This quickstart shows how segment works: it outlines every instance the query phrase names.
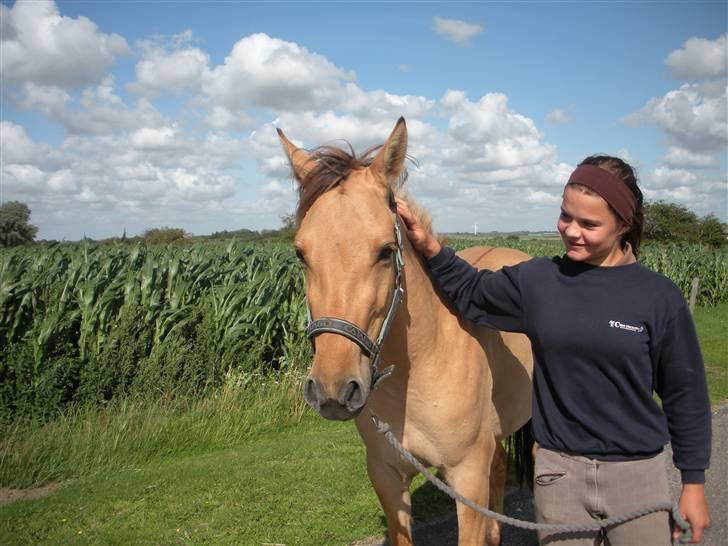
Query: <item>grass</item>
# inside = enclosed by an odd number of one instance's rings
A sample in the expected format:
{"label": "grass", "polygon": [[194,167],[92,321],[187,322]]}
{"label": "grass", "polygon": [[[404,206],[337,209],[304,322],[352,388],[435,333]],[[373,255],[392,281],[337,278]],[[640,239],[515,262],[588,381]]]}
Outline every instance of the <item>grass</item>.
{"label": "grass", "polygon": [[720,402],[728,401],[728,340],[728,304],[724,303],[713,307],[696,307],[694,318],[704,358],[711,402],[714,405]]}
{"label": "grass", "polygon": [[230,375],[224,386],[214,395],[203,399],[165,398],[150,400],[121,400],[101,410],[91,407],[72,408],[50,422],[23,421],[5,424],[0,429],[0,487],[27,487],[51,481],[68,479],[146,463],[156,459],[206,452],[239,445],[265,433],[296,425],[302,417],[305,405],[300,396],[301,372],[292,372],[268,379],[247,375]]}
{"label": "grass", "polygon": [[378,502],[368,482],[363,463],[363,447],[351,423],[332,423],[310,415],[295,428],[271,433],[233,448],[194,456],[176,456],[111,473],[101,473],[67,482],[54,495],[35,501],[14,503],[0,509],[0,535],[7,544],[260,544],[264,543],[306,545],[345,544],[356,536],[365,536],[381,532],[383,528]]}
{"label": "grass", "polygon": [[[235,447],[197,455],[164,457],[144,465],[132,465],[114,472],[97,473],[67,481],[52,495],[35,501],[18,502],[0,508],[0,544],[35,544],[203,544],[226,545],[279,544],[313,546],[348,543],[355,537],[384,535],[386,528],[378,501],[366,475],[363,446],[353,424],[326,421],[308,411],[294,428],[270,432]],[[426,520],[453,507],[453,503],[419,477],[413,484],[414,520]]]}
{"label": "grass", "polygon": [[[249,382],[233,376],[215,397],[196,401],[174,400],[122,402],[100,411],[79,409],[43,426],[33,423],[6,425],[0,432],[0,485],[26,486],[56,480],[59,489],[47,497],[0,507],[0,544],[256,544],[321,545],[346,544],[356,537],[381,535],[386,531],[379,504],[366,476],[363,446],[352,423],[327,422],[303,408],[300,398],[300,375],[290,374],[275,381]],[[706,363],[712,404],[728,400],[728,349],[725,339],[728,323],[728,304],[696,310],[695,319]],[[452,507],[452,503],[418,477],[413,488],[414,518],[426,520]]]}

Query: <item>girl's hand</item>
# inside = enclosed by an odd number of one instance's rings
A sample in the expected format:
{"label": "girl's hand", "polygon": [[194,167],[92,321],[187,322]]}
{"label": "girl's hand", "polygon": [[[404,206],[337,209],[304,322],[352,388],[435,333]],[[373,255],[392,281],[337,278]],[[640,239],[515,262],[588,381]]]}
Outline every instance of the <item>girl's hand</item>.
{"label": "girl's hand", "polygon": [[[678,509],[682,517],[691,525],[693,536],[691,543],[699,543],[702,539],[704,530],[710,526],[710,515],[703,484],[684,484],[679,502]],[[682,533],[676,525],[673,531],[673,538],[678,539]]]}
{"label": "girl's hand", "polygon": [[409,209],[406,203],[400,199],[396,199],[397,208],[397,212],[404,222],[408,238],[416,250],[423,254],[428,259],[433,257],[440,252],[441,246],[435,237],[422,227],[415,216]]}

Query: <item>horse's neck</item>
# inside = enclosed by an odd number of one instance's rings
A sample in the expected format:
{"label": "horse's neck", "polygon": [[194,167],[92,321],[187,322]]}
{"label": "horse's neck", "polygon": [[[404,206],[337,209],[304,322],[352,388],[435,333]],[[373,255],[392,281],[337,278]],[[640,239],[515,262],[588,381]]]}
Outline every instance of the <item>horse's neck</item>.
{"label": "horse's neck", "polygon": [[[438,339],[442,319],[450,314],[445,312],[445,306],[435,289],[431,278],[427,272],[423,258],[415,252],[408,242],[405,246],[404,258],[405,262],[405,297],[403,301],[403,308],[398,311],[393,327],[393,341],[398,344],[400,349],[406,349],[409,356],[419,360],[423,353],[432,352]],[[403,342],[407,347],[401,347]]]}

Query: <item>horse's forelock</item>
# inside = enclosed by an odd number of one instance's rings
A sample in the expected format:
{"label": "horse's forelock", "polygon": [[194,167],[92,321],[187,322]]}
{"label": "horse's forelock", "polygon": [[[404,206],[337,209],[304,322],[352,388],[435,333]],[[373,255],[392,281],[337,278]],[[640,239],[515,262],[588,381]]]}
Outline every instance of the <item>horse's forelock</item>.
{"label": "horse's forelock", "polygon": [[[362,156],[357,157],[350,143],[346,142],[350,151],[333,146],[322,146],[310,151],[310,160],[316,165],[306,175],[299,187],[299,198],[296,213],[297,226],[316,200],[323,194],[336,187],[352,173],[355,169],[364,168],[370,165],[381,146],[377,146],[369,149]],[[403,169],[402,173],[394,185],[394,192],[397,197],[406,201],[411,211],[418,217],[421,224],[428,232],[432,233],[432,223],[430,214],[411,199],[402,189],[407,178],[407,170]]]}
{"label": "horse's forelock", "polygon": [[367,150],[361,157],[357,157],[350,143],[346,142],[350,151],[333,146],[321,146],[310,152],[310,161],[315,165],[306,175],[299,187],[299,199],[296,212],[296,220],[298,225],[318,197],[337,186],[350,175],[353,170],[369,166],[373,160],[374,152],[380,148],[379,146]]}

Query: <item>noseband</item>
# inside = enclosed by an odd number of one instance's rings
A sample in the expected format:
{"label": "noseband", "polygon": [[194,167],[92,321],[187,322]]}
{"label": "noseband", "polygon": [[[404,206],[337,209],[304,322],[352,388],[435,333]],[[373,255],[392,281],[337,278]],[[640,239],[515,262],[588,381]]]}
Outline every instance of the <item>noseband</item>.
{"label": "noseband", "polygon": [[306,330],[306,335],[311,341],[315,349],[315,337],[323,333],[332,333],[344,336],[358,345],[370,360],[371,372],[371,379],[370,390],[374,390],[380,383],[392,373],[395,366],[391,365],[380,371],[379,367],[382,347],[395,315],[397,307],[401,301],[404,290],[402,286],[402,274],[404,266],[402,236],[399,221],[396,212],[396,204],[393,192],[389,192],[389,204],[394,216],[394,226],[395,238],[397,247],[392,256],[395,273],[393,292],[388,310],[376,341],[372,341],[363,330],[349,321],[333,317],[324,317],[311,321],[310,306],[308,310],[309,316],[309,324]]}

